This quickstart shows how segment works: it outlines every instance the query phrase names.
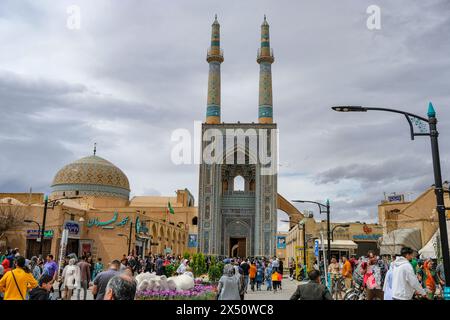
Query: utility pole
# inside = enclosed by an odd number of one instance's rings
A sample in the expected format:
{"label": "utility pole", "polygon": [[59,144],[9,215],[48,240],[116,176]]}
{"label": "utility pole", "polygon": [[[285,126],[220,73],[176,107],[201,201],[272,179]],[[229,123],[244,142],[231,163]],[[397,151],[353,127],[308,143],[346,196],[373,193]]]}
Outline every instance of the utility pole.
{"label": "utility pole", "polygon": [[40,256],[41,254],[42,258],[46,258],[43,255],[43,245],[45,237],[44,236],[46,225],[46,219],[48,204],[48,197],[49,196],[45,195],[44,208],[42,226],[42,228],[39,236],[41,240],[40,245]]}

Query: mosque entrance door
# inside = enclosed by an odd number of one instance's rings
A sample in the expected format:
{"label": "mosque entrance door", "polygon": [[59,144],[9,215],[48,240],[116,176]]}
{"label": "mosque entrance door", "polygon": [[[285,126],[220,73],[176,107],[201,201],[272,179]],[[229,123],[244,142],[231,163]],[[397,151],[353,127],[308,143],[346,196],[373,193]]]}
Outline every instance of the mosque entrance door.
{"label": "mosque entrance door", "polygon": [[230,247],[230,252],[229,256],[232,257],[237,257],[244,258],[247,256],[246,251],[246,238],[235,238],[231,237],[230,240],[230,244],[229,249]]}

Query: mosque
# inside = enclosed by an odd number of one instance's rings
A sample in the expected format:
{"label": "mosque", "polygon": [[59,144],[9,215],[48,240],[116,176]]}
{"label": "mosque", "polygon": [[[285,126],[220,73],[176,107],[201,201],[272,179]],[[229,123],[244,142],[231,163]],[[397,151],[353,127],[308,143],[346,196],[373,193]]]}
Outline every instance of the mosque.
{"label": "mosque", "polygon": [[[122,170],[107,160],[97,155],[94,148],[94,154],[77,160],[63,167],[56,173],[51,186],[51,193],[48,198],[45,222],[45,231],[42,245],[44,254],[52,253],[56,256],[60,256],[60,246],[63,229],[68,229],[66,253],[75,253],[79,256],[88,251],[96,258],[100,257],[105,261],[120,258],[129,252],[141,255],[152,253],[182,254],[186,252],[197,252],[197,209],[194,205],[194,198],[188,189],[178,190],[174,196],[136,196],[130,199],[130,187],[128,178]],[[41,245],[38,230],[42,228],[45,205],[45,198],[43,193],[2,193],[0,197],[0,209],[4,212],[9,210],[22,217],[24,222],[7,231],[3,237],[8,246],[20,248],[28,258],[39,253]]]}

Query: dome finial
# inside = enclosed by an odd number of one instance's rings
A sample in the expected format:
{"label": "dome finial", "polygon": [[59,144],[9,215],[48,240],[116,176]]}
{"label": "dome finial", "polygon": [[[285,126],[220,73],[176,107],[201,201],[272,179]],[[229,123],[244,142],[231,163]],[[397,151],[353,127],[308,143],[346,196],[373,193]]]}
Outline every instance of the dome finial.
{"label": "dome finial", "polygon": [[97,144],[95,141],[94,146],[94,150],[93,153],[95,157],[96,154],[96,148]]}

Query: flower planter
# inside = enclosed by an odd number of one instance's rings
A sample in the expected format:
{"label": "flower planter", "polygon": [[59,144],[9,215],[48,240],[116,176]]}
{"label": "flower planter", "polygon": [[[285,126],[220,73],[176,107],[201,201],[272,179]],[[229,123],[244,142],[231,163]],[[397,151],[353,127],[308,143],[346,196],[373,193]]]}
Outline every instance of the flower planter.
{"label": "flower planter", "polygon": [[217,295],[217,287],[209,285],[195,285],[193,289],[181,291],[172,290],[156,291],[138,291],[136,294],[136,300],[215,300]]}

